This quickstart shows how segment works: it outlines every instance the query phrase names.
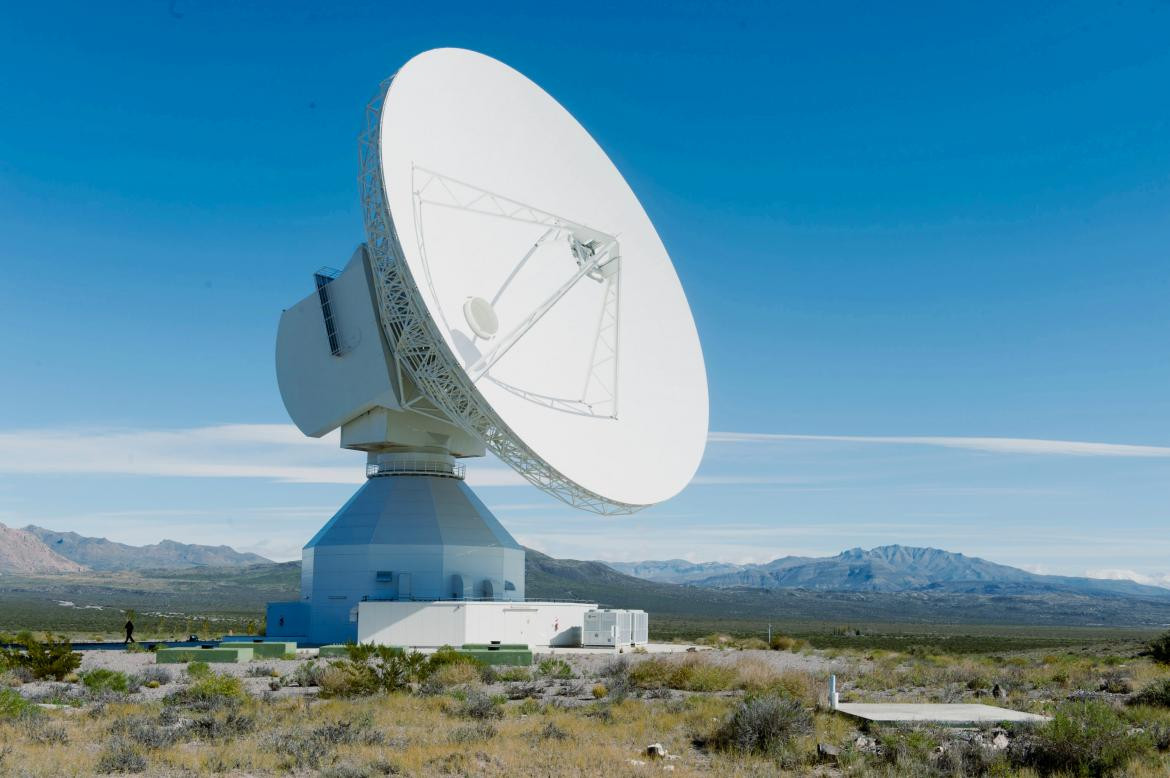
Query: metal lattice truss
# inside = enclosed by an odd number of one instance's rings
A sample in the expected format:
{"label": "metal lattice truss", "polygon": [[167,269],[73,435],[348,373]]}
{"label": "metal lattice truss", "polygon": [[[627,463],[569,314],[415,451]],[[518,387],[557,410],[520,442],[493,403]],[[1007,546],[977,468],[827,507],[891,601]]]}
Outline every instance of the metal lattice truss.
{"label": "metal lattice truss", "polygon": [[367,105],[364,130],[360,139],[360,188],[368,249],[373,268],[382,327],[398,364],[420,390],[450,420],[484,441],[486,448],[536,486],[572,506],[601,514],[629,514],[646,506],[611,501],[572,482],[528,448],[499,417],[474,386],[444,342],[432,319],[426,313],[415,282],[405,264],[399,239],[389,216],[380,158],[380,114],[392,78],[383,82],[376,97]]}
{"label": "metal lattice truss", "polygon": [[[496,339],[491,348],[467,370],[473,383],[485,378],[528,401],[560,411],[603,418],[616,418],[618,403],[619,328],[621,260],[618,239],[599,230],[425,168],[414,167],[412,180],[417,244],[427,271],[427,284],[431,283],[426,243],[423,233],[424,214],[428,208],[450,209],[547,228],[544,232],[520,258],[491,300],[495,306],[509,286],[523,271],[540,246],[563,240],[568,246],[566,253],[576,259],[576,269],[557,290],[528,314],[508,333]],[[491,368],[561,299],[580,281],[587,277],[602,285],[597,318],[591,323],[594,327],[588,363],[584,366],[580,394],[576,397],[555,397],[530,391],[503,381],[490,373]]]}

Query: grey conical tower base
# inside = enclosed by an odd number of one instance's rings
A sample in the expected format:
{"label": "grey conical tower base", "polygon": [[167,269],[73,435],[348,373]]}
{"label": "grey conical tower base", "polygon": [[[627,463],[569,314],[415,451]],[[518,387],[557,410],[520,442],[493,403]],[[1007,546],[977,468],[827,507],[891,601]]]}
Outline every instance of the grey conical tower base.
{"label": "grey conical tower base", "polygon": [[357,623],[351,619],[358,603],[364,600],[436,600],[469,599],[524,600],[524,551],[461,479],[430,475],[397,475],[370,478],[303,549],[301,603],[309,606],[307,633],[311,643],[338,643],[357,639]]}

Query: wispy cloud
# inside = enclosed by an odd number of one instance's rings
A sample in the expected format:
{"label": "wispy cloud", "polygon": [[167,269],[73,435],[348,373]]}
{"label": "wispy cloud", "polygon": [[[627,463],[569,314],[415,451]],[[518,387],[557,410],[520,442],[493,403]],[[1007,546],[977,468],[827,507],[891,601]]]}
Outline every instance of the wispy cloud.
{"label": "wispy cloud", "polygon": [[1170,574],[1144,574],[1128,569],[1096,569],[1086,571],[1085,576],[1091,578],[1113,580],[1128,580],[1147,585],[1170,588]]}
{"label": "wispy cloud", "polygon": [[1170,458],[1170,446],[1158,446],[1021,438],[922,436],[875,436],[817,435],[730,432],[711,432],[708,439],[712,443],[762,443],[792,441],[833,442],[845,443],[930,446],[1005,454],[1051,455],[1078,456]]}
{"label": "wispy cloud", "polygon": [[[96,474],[198,478],[251,478],[293,483],[358,484],[364,480],[362,455],[339,449],[337,433],[318,439],[304,437],[292,424],[239,424],[165,429],[119,428],[33,428],[0,432],[0,474],[41,475],[66,474]],[[522,485],[523,479],[505,467],[490,465],[468,468],[468,483],[480,487]]]}

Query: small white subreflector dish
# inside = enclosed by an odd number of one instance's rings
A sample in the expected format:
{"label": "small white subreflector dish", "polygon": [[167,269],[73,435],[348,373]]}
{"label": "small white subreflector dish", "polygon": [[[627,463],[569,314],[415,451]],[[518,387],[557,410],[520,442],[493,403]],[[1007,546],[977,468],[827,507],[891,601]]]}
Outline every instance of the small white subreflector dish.
{"label": "small white subreflector dish", "polygon": [[687,485],[700,463],[708,428],[707,380],[698,335],[684,292],[665,248],[634,193],[602,149],[565,109],[528,78],[492,58],[466,50],[439,48],[407,61],[372,105],[363,152],[363,202],[382,322],[400,363],[426,396],[530,481],[572,503],[603,512],[630,511],[671,498]]}

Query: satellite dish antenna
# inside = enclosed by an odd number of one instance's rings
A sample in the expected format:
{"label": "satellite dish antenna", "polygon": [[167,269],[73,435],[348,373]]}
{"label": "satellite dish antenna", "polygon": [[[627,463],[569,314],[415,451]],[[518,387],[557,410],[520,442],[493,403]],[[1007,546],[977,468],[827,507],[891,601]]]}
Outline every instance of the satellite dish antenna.
{"label": "satellite dish antenna", "polygon": [[[492,453],[534,485],[573,506],[603,514],[629,513],[674,496],[691,480],[705,448],[708,418],[706,375],[696,328],[678,277],[650,220],[618,170],[581,125],[539,86],[495,59],[466,50],[438,49],[414,57],[386,82],[367,108],[361,147],[360,183],[366,238],[344,271],[319,270],[314,293],[283,315],[277,345],[277,371],[282,397],[296,425],[308,435],[320,436],[340,426],[342,446],[367,452],[367,489],[382,476],[419,474],[432,483],[454,479],[497,536],[511,538],[462,483],[456,459]],[[505,580],[480,590],[522,596],[522,581]],[[323,545],[321,532],[305,550]]]}

